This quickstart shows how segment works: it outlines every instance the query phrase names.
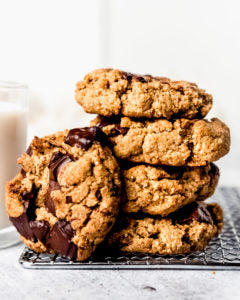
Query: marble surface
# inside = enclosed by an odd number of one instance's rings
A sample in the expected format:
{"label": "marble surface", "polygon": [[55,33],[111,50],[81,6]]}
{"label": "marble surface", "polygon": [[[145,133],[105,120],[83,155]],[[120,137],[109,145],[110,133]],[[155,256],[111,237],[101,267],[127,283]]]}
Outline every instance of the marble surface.
{"label": "marble surface", "polygon": [[23,269],[18,263],[19,256],[23,248],[23,243],[11,248],[0,250],[0,300],[23,299],[45,299],[49,300],[54,299],[115,299],[192,299],[240,299],[240,291],[239,287],[240,277],[240,272],[236,271],[197,271],[169,270],[147,271],[136,270],[136,271],[107,271],[65,270],[35,270]]}

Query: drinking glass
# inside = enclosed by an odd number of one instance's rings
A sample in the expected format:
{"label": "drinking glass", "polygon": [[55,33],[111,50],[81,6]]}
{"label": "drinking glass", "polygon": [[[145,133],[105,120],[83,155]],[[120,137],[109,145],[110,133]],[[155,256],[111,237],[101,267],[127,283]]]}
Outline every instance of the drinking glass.
{"label": "drinking glass", "polygon": [[14,228],[9,221],[4,203],[5,187],[6,182],[14,177],[20,169],[16,162],[17,158],[25,151],[26,147],[27,124],[28,102],[28,87],[24,84],[8,81],[0,81],[0,248],[5,248],[14,245],[20,241],[19,236]]}

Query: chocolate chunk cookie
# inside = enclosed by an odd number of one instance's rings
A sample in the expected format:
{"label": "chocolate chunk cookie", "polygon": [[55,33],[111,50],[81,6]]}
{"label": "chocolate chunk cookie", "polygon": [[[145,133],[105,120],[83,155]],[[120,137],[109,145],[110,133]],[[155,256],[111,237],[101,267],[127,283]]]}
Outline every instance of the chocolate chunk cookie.
{"label": "chocolate chunk cookie", "polygon": [[168,119],[177,118],[189,118],[187,119],[200,118],[206,116],[212,106],[212,96],[208,94],[202,89],[198,88],[196,84],[183,81],[171,81],[170,79],[162,77],[154,77],[150,75],[138,75],[125,72],[119,70],[107,69],[98,69],[86,75],[83,80],[78,82],[76,86],[76,99],[78,103],[82,105],[85,111],[89,113],[94,113],[105,116],[122,115],[132,117],[137,117],[158,118],[163,117]]}
{"label": "chocolate chunk cookie", "polygon": [[162,119],[146,120],[141,120],[125,117],[120,117],[108,118],[99,116],[90,123],[103,129],[103,130],[108,137],[112,145],[114,153],[119,159],[123,159],[135,162],[140,162],[158,165],[181,166],[203,166],[210,162],[216,161],[227,153],[230,147],[230,135],[229,128],[222,122],[219,119],[215,118],[210,121],[204,120],[197,120],[179,119],[170,121]]}
{"label": "chocolate chunk cookie", "polygon": [[219,177],[219,169],[213,164],[207,164],[206,166],[189,168],[191,167],[164,167],[148,165],[139,165],[127,167],[122,171],[124,182],[124,188],[122,210],[126,213],[130,213],[143,212],[148,214],[165,216],[194,201],[205,200],[213,194],[217,185]]}
{"label": "chocolate chunk cookie", "polygon": [[41,138],[35,137],[27,151],[17,160],[22,166],[21,172],[11,181],[6,185],[6,206],[10,219],[19,232],[24,243],[32,249],[38,252],[58,253],[67,258],[81,261],[87,259],[113,226],[119,207],[121,187],[119,166],[111,151],[106,145],[106,137],[99,127],[88,127],[67,130]]}
{"label": "chocolate chunk cookie", "polygon": [[203,250],[211,238],[219,233],[223,225],[223,215],[222,210],[218,204],[199,204],[194,202],[166,218],[155,217],[137,216],[126,217],[122,216],[122,220],[118,222],[118,226],[115,228],[115,232],[111,234],[108,240],[109,246],[113,247],[115,251],[145,253],[166,255],[181,254],[188,253],[192,251]]}

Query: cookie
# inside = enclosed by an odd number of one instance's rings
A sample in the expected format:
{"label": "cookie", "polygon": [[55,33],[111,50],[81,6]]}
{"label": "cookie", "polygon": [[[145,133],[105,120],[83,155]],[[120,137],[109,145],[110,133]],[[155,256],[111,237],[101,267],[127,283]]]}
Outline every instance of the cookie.
{"label": "cookie", "polygon": [[58,253],[67,258],[80,261],[87,259],[103,240],[114,224],[119,207],[121,189],[120,172],[119,166],[111,151],[106,145],[106,136],[97,126],[67,130],[41,138],[35,137],[27,151],[17,160],[22,166],[21,172],[11,181],[6,185],[6,206],[10,219],[19,232],[24,243],[33,250],[40,252]]}
{"label": "cookie", "polygon": [[163,119],[144,120],[125,117],[120,117],[109,118],[98,116],[90,124],[98,126],[104,131],[112,145],[115,155],[120,159],[128,160],[134,162],[141,163],[147,163],[157,165],[182,166],[203,166],[210,162],[216,161],[223,156],[228,153],[230,146],[230,135],[229,128],[222,122],[219,119],[215,118],[210,121],[204,120],[197,120],[179,119],[170,121]]}
{"label": "cookie", "polygon": [[126,252],[167,255],[190,253],[192,251],[203,250],[210,240],[213,237],[219,233],[223,225],[223,215],[222,210],[218,204],[199,204],[194,202],[168,217],[167,218],[138,216],[122,216],[122,221],[117,223],[119,227],[115,229],[116,231],[109,236],[108,245],[116,251]]}
{"label": "cookie", "polygon": [[168,119],[177,118],[186,118],[190,119],[197,118],[201,118],[207,115],[212,106],[212,96],[201,89],[196,84],[183,81],[171,81],[170,79],[162,77],[154,77],[150,75],[138,75],[125,72],[119,70],[107,69],[98,69],[86,75],[83,80],[78,82],[76,86],[76,90],[75,94],[76,100],[84,109],[87,113],[93,113],[105,116],[120,115],[134,117],[158,118],[163,117]]}
{"label": "cookie", "polygon": [[205,200],[213,194],[217,185],[219,177],[219,170],[213,163],[200,167],[169,167],[146,165],[138,165],[129,167],[124,165],[125,169],[122,172],[124,182],[122,208],[125,213],[135,213],[140,212],[147,213],[151,215],[157,215],[166,216],[186,205],[197,200],[200,201]]}

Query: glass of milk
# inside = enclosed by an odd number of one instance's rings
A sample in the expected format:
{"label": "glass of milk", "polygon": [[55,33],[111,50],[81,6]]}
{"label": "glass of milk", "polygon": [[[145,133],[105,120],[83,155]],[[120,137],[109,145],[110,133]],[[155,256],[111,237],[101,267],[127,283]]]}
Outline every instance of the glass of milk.
{"label": "glass of milk", "polygon": [[10,224],[8,216],[7,216],[4,202],[5,186],[6,182],[14,177],[20,169],[16,162],[17,158],[25,151],[26,147],[27,122],[28,102],[28,88],[26,85],[14,82],[4,81],[0,81],[0,248],[6,248],[19,242],[19,236],[14,227]]}

